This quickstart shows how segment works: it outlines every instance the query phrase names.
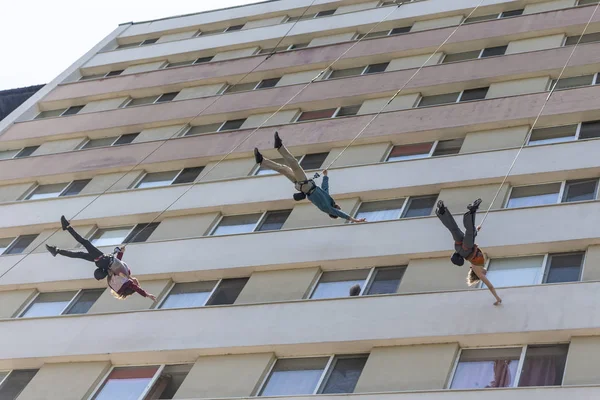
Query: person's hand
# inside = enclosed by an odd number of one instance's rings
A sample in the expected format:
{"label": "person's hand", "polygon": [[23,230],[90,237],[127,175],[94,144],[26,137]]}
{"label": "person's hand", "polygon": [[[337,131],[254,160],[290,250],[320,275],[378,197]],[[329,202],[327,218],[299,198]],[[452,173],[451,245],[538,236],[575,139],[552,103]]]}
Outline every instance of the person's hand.
{"label": "person's hand", "polygon": [[151,294],[148,294],[148,296],[146,296],[154,301],[156,301],[156,299],[157,299],[155,295]]}
{"label": "person's hand", "polygon": [[322,174],[325,176],[329,175],[328,174],[328,170],[326,169],[324,170],[323,170]]}
{"label": "person's hand", "polygon": [[478,225],[476,229],[478,230],[476,231],[479,231],[481,230],[481,225],[480,225],[479,226]]}
{"label": "person's hand", "polygon": [[357,223],[359,223],[366,222],[366,218],[355,219],[355,217],[352,221],[352,222]]}

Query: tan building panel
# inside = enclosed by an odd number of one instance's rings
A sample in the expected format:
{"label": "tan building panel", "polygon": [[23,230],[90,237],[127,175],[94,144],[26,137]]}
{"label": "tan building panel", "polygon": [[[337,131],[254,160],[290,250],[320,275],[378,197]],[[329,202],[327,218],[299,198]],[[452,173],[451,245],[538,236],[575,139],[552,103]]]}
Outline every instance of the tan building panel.
{"label": "tan building panel", "polygon": [[32,189],[36,185],[35,181],[31,183],[28,183],[9,185],[0,186],[0,203],[17,201],[19,199],[26,193]]}
{"label": "tan building panel", "polygon": [[38,372],[17,398],[17,400],[79,400],[87,398],[98,382],[111,366],[108,362],[88,362],[86,363],[72,363],[44,364]]}
{"label": "tan building panel", "polygon": [[546,2],[533,4],[527,4],[524,8],[523,15],[530,14],[556,10],[569,8],[575,6],[578,0],[555,0]]}
{"label": "tan building panel", "polygon": [[181,134],[185,126],[186,125],[172,125],[164,127],[150,129],[146,129],[140,132],[138,136],[134,139],[132,143],[147,142],[147,141],[162,140],[172,138],[176,136],[177,134]]}
{"label": "tan building panel", "polygon": [[142,171],[133,171],[124,175],[123,173],[114,173],[95,176],[85,187],[79,194],[94,194],[106,191],[112,192],[113,191],[126,190],[135,182],[139,179],[144,172]]}
{"label": "tan building panel", "polygon": [[328,36],[319,37],[314,39],[310,42],[308,47],[320,46],[338,43],[350,41],[356,36],[356,32],[350,32],[346,33]]}
{"label": "tan building panel", "polygon": [[[333,219],[321,211],[312,204],[307,199],[298,204],[294,207],[292,212],[285,223],[282,229],[287,229],[313,227],[322,226],[341,225],[346,223],[346,220],[341,218]],[[359,203],[359,198],[347,199],[336,201],[343,211],[351,215]]]}
{"label": "tan building panel", "polygon": [[[6,291],[0,292],[0,318],[12,318],[24,307],[26,303],[30,301],[34,296],[37,293],[35,289],[27,289],[29,290]],[[14,262],[18,262],[15,258]]]}
{"label": "tan building panel", "polygon": [[259,49],[258,47],[253,47],[251,48],[243,49],[224,52],[218,53],[213,57],[212,61],[221,61],[231,59],[251,56],[255,54]]}
{"label": "tan building panel", "polygon": [[446,27],[459,25],[463,18],[462,14],[457,16],[453,16],[436,19],[427,20],[423,21],[418,21],[414,23],[411,29],[411,32],[415,32],[419,31],[428,30]]}
{"label": "tan building panel", "polygon": [[138,73],[156,70],[160,69],[164,64],[164,61],[156,61],[158,62],[153,62],[149,63],[134,65],[127,68],[124,71],[121,75],[133,74]]}
{"label": "tan building panel", "polygon": [[179,217],[171,217],[163,220],[149,238],[149,241],[155,241],[199,237],[205,235],[219,216],[219,213],[210,213],[206,214],[187,215]]}
{"label": "tan building panel", "polygon": [[355,393],[418,390],[433,390],[444,389],[458,350],[458,343],[385,347],[376,348],[372,350],[355,388]]}
{"label": "tan building panel", "polygon": [[[44,245],[46,242],[59,248],[64,249],[72,249],[78,246],[78,244],[72,236],[66,231],[52,229],[42,231],[34,241],[25,249],[25,253],[31,252],[38,253],[46,253],[47,251]],[[92,225],[88,225],[84,226],[77,226],[76,229],[78,233],[84,237],[87,237],[96,227]]]}
{"label": "tan building panel", "polygon": [[391,145],[390,141],[389,142],[378,143],[365,145],[351,146],[344,151],[344,148],[333,148],[322,165],[327,166],[343,151],[342,155],[336,160],[332,167],[341,167],[382,162]]}
{"label": "tan building panel", "polygon": [[50,141],[44,143],[32,154],[36,156],[48,154],[53,154],[72,151],[79,147],[87,138],[79,138],[62,140]]}
{"label": "tan building panel", "polygon": [[518,126],[509,128],[485,131],[473,132],[467,134],[459,153],[464,153],[484,151],[520,147],[524,141],[530,128],[529,126]]}
{"label": "tan building panel", "polygon": [[299,109],[280,111],[273,115],[273,113],[266,113],[253,115],[249,116],[243,124],[240,129],[255,128],[261,126],[271,126],[287,124],[291,123],[295,119],[297,115],[300,111]]}
{"label": "tan building panel", "polygon": [[[154,302],[149,298],[145,298],[136,293],[133,294],[124,300],[117,299],[112,295],[111,290],[105,290],[102,294],[90,309],[88,314],[99,313],[112,313],[150,309]],[[153,294],[158,297],[170,286],[171,282],[170,280],[157,280],[151,281],[140,282],[141,287],[147,292]],[[135,275],[135,265],[131,265],[133,275]]]}
{"label": "tan building panel", "polygon": [[[467,187],[441,189],[438,199],[443,200],[445,204],[451,211],[455,215],[467,212],[467,205],[473,202],[475,199],[480,198],[483,200],[480,208],[480,214],[487,210],[499,187],[497,183],[492,185],[475,186]],[[505,184],[496,198],[491,210],[501,209],[505,199],[509,188],[509,184]],[[462,217],[459,217],[459,226],[462,226]],[[435,215],[435,210],[433,210],[431,215]]]}
{"label": "tan building panel", "polygon": [[195,35],[197,31],[195,30],[191,30],[189,31],[171,34],[162,35],[157,42],[158,43],[165,43],[174,41],[183,40],[191,38]]}
{"label": "tan building panel", "polygon": [[107,99],[105,100],[93,101],[85,105],[83,109],[78,113],[80,114],[92,112],[97,112],[109,110],[113,110],[119,108],[129,97],[120,97],[118,98]]}
{"label": "tan building panel", "polygon": [[[448,256],[442,258],[420,259],[410,260],[399,287],[398,293],[417,293],[452,290],[466,290],[470,288],[466,283],[466,279],[468,271],[468,267],[458,267],[452,264],[450,260],[450,256],[453,249],[453,241],[449,231],[447,235],[448,243]],[[439,230],[446,229],[440,223]]]}
{"label": "tan building panel", "polygon": [[254,395],[274,358],[274,353],[215,356],[201,357],[195,364],[175,395],[173,399],[247,397]]}
{"label": "tan building panel", "polygon": [[564,41],[565,35],[563,34],[558,34],[556,35],[546,36],[529,39],[518,40],[509,42],[505,55],[511,54],[536,51],[560,47]]}
{"label": "tan building panel", "polygon": [[[240,159],[226,160],[219,163],[213,162],[207,164],[204,171],[211,171],[206,174],[201,174],[199,180],[204,182],[214,180],[237,178],[248,176],[256,164],[254,158],[244,158]],[[215,165],[217,166],[213,169],[212,169]]]}
{"label": "tan building panel", "polygon": [[[309,82],[317,76],[322,70],[318,69],[320,70],[315,70],[299,72],[297,73],[287,74],[281,77],[281,78],[277,84],[276,87],[282,86],[291,85]],[[322,75],[319,79],[320,80],[322,79]]]}
{"label": "tan building panel", "polygon": [[[420,96],[419,92],[407,95],[401,95],[395,98],[390,104],[385,107],[384,112],[397,111],[413,108]],[[374,114],[380,111],[388,102],[391,96],[387,97],[364,101],[358,112],[358,115],[369,114]]]}
{"label": "tan building panel", "polygon": [[584,262],[582,278],[582,281],[596,281],[600,280],[600,246],[598,245],[588,247],[585,257]]}
{"label": "tan building panel", "polygon": [[387,68],[386,67],[386,72],[415,68],[418,68],[424,65],[425,66],[435,65],[439,63],[443,57],[444,53],[439,52],[432,55],[428,54],[406,57],[391,60]]}
{"label": "tan building panel", "polygon": [[378,6],[379,2],[380,1],[369,1],[371,2],[367,2],[343,6],[337,8],[334,14],[335,15],[358,11],[376,8]]}
{"label": "tan building panel", "polygon": [[179,93],[174,99],[174,101],[213,96],[220,92],[226,84],[220,83],[219,84],[205,85],[182,89]]}
{"label": "tan building panel", "polygon": [[308,268],[289,270],[284,270],[256,272],[251,275],[249,280],[235,302],[235,304],[243,304],[280,301],[299,300],[304,298],[308,292],[312,284],[318,275],[320,268]]}
{"label": "tan building panel", "polygon": [[563,381],[563,385],[597,385],[600,381],[600,336],[588,337],[572,337],[570,343]]}
{"label": "tan building panel", "polygon": [[537,77],[539,78],[534,78],[510,81],[491,84],[485,99],[489,99],[501,97],[514,96],[523,94],[527,94],[546,91],[550,81],[550,77]]}
{"label": "tan building panel", "polygon": [[283,23],[286,18],[286,16],[277,16],[279,17],[275,17],[253,21],[248,21],[244,26],[242,30],[244,30],[262,27],[276,25],[282,23]]}

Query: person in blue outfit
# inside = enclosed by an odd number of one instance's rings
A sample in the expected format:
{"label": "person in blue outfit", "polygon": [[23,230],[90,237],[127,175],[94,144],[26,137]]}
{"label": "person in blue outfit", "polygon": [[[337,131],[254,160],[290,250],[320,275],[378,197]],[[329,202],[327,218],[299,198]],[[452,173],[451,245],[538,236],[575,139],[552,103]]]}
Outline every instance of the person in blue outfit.
{"label": "person in blue outfit", "polygon": [[327,170],[323,170],[323,180],[320,188],[312,179],[308,179],[305,172],[300,165],[298,161],[288,150],[283,144],[278,132],[275,132],[274,139],[274,146],[282,156],[283,161],[286,165],[280,164],[264,157],[256,147],[254,150],[255,161],[260,165],[275,171],[287,177],[295,185],[295,189],[299,192],[294,194],[294,200],[300,201],[306,198],[314,204],[319,209],[333,218],[342,218],[355,223],[361,222],[365,222],[365,218],[359,219],[354,218],[341,210],[339,206],[329,194],[329,179]]}

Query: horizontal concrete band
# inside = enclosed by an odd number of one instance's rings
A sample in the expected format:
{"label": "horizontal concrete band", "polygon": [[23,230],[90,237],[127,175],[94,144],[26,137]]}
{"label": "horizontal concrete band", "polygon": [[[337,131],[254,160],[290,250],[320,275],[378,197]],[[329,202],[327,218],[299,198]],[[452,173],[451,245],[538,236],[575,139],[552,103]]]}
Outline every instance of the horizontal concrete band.
{"label": "horizontal concrete band", "polygon": [[[590,300],[598,297],[600,282],[501,289],[500,293],[505,299],[503,306],[494,308],[490,303],[491,297],[485,290],[421,295],[369,297],[240,306],[232,306],[49,318],[7,320],[0,322],[0,360],[15,360],[33,358],[46,361],[72,361],[128,358],[127,354],[135,355],[130,359],[141,357],[164,357],[170,353],[187,351],[187,357],[218,354],[274,352],[281,354],[319,354],[369,351],[376,346],[384,346],[458,342],[464,346],[485,346],[569,341],[572,336],[600,334],[600,315],[597,303]],[[106,327],[119,327],[119,340],[107,340]],[[465,316],[476,319],[478,324],[466,323]],[[27,343],[21,347],[13,343]]]}
{"label": "horizontal concrete band", "polygon": [[[240,59],[113,77],[108,79],[78,82],[58,86],[41,101],[42,106],[49,109],[75,103],[78,99],[97,100],[126,95],[140,95],[153,88],[173,91],[193,83],[210,84],[227,80],[236,82],[248,72],[255,71],[244,79],[249,82],[258,76],[288,68],[297,71],[299,65],[306,70],[326,67],[348,49],[354,43],[343,43],[276,54],[269,59],[264,55]],[[524,38],[545,33],[557,33],[562,27],[571,29],[589,21],[589,9],[584,7],[485,22],[462,26],[441,51],[459,52],[472,42],[482,43],[481,48],[487,45],[485,41],[500,38],[509,41],[513,38]],[[452,82],[461,82],[473,74],[478,79],[530,72],[548,71],[563,66],[571,48],[544,51],[489,60],[485,63],[462,64],[460,69],[446,65],[423,69],[406,89]],[[342,66],[352,61],[384,56],[394,58],[433,51],[455,28],[445,28],[437,30],[419,32],[403,35],[401,41],[396,37],[377,38],[360,42],[335,65]],[[568,66],[583,65],[595,53],[593,45],[583,45],[587,50],[576,53]],[[388,75],[389,80],[404,79],[404,75],[411,76],[414,70],[397,75]]]}
{"label": "horizontal concrete band", "polygon": [[[433,217],[397,220],[368,224],[335,226],[224,236],[215,236],[134,244],[128,245],[127,261],[140,279],[168,278],[179,273],[204,279],[214,279],[217,271],[221,277],[246,275],[253,271],[337,264],[349,268],[368,267],[392,260],[400,266],[410,260],[446,256],[451,253],[453,243],[449,234],[434,215]],[[477,241],[490,257],[582,250],[591,245],[600,244],[600,228],[591,217],[600,211],[600,202],[591,202],[498,211],[491,212]],[[6,273],[0,280],[0,284],[9,291],[24,285],[34,286],[43,283],[90,280],[91,267],[79,260],[60,257],[52,258],[46,252],[0,257],[0,274]]]}

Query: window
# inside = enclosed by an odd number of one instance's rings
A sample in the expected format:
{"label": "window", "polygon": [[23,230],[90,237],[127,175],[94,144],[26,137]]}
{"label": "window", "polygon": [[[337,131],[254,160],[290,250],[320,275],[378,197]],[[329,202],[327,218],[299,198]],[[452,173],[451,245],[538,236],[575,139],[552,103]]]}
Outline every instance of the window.
{"label": "window", "polygon": [[156,101],[156,103],[160,103],[173,101],[175,98],[179,93],[180,92],[169,92],[171,93],[166,93],[159,96],[159,97]]}
{"label": "window", "polygon": [[544,283],[576,282],[580,280],[581,271],[583,263],[584,253],[572,253],[568,254],[551,254],[548,258],[545,276]]}
{"label": "window", "polygon": [[212,61],[212,60],[214,56],[209,56],[205,57],[201,57],[195,60],[194,63],[195,64],[201,64],[206,63]]}
{"label": "window", "polygon": [[597,0],[579,0],[577,4],[579,6],[587,5],[598,4],[599,1]]}
{"label": "window", "polygon": [[381,63],[368,65],[365,69],[363,73],[364,74],[371,74],[375,73],[386,72],[385,71],[389,64],[389,62],[385,62],[387,63]]}
{"label": "window", "polygon": [[337,111],[334,116],[336,118],[340,117],[353,116],[357,114],[360,109],[362,105],[363,104],[358,104],[360,105],[354,105],[350,106],[340,107]]}
{"label": "window", "polygon": [[369,269],[359,269],[361,270],[333,271],[323,272],[310,298],[313,299],[321,299],[345,297],[349,297],[349,289],[353,286],[357,284],[363,287],[366,279],[370,271]]}
{"label": "window", "polygon": [[0,399],[15,400],[38,372],[37,368],[28,370],[13,370],[7,373],[0,372]]}
{"label": "window", "polygon": [[70,304],[63,313],[63,315],[86,314],[91,308],[102,294],[105,289],[84,289],[78,293]]}
{"label": "window", "polygon": [[119,44],[117,48],[118,49],[123,49],[137,47],[156,43],[159,39],[160,38],[151,38],[153,39],[148,39],[138,42],[129,43],[123,44]]}
{"label": "window", "polygon": [[451,103],[469,101],[484,99],[488,91],[489,87],[485,87],[483,88],[479,88],[467,90],[460,92],[429,96],[424,96],[421,98],[417,107],[422,107],[446,104]]}
{"label": "window", "polygon": [[450,387],[452,389],[474,389],[508,387],[545,386],[560,386],[562,382],[568,349],[568,344],[557,345],[529,346],[509,348],[473,349],[462,349]]}
{"label": "window", "polygon": [[586,75],[574,77],[564,78],[552,80],[549,89],[555,87],[555,90],[559,90],[564,89],[573,88],[592,85],[596,83],[596,78],[597,74],[593,74],[591,75]]}
{"label": "window", "polygon": [[356,40],[360,40],[388,36],[390,32],[391,31],[388,30],[384,31],[376,31],[364,34],[359,34],[356,38]]}
{"label": "window", "polygon": [[199,176],[202,171],[203,171],[204,167],[189,167],[191,168],[186,168],[182,170],[172,183],[173,184],[180,184],[191,183],[195,181]]}
{"label": "window", "polygon": [[402,218],[407,218],[428,216],[430,215],[437,200],[438,195],[429,195],[427,196],[423,196],[413,197],[409,198],[408,203],[405,210],[404,210]]}
{"label": "window", "polygon": [[263,89],[275,87],[280,80],[280,78],[270,78],[272,79],[267,79],[263,80],[257,85],[256,89]]}
{"label": "window", "polygon": [[37,237],[37,233],[32,235],[22,235],[15,238],[0,238],[0,255],[5,255],[20,254],[24,252],[33,242]]}
{"label": "window", "polygon": [[369,295],[388,294],[397,293],[402,278],[406,270],[406,266],[396,266],[392,267],[387,267],[375,268],[370,283],[366,285],[367,290],[364,290],[364,294]]}
{"label": "window", "polygon": [[208,300],[206,305],[230,305],[234,303],[248,281],[249,278],[236,278],[232,279],[224,279],[220,281],[210,299]]}
{"label": "window", "polygon": [[133,98],[124,104],[125,108],[137,106],[155,104],[173,101],[180,92],[171,92],[169,93],[165,93],[161,95],[150,96],[139,98]]}
{"label": "window", "polygon": [[390,36],[393,35],[408,33],[411,31],[412,26],[407,26],[405,27],[400,27],[392,29],[389,34]]}
{"label": "window", "polygon": [[184,134],[184,136],[191,136],[208,133],[213,133],[219,131],[220,127],[224,124],[220,122],[219,123],[209,124],[205,125],[191,126],[189,130],[187,130]]}
{"label": "window", "polygon": [[522,15],[524,10],[522,8],[517,10],[508,11],[498,14],[493,14],[481,16],[471,17],[464,20],[464,24],[479,22],[498,19],[516,16]]}
{"label": "window", "polygon": [[331,109],[320,110],[314,111],[310,111],[302,112],[298,118],[296,122],[301,122],[321,119],[332,118],[337,110],[335,107]]}
{"label": "window", "polygon": [[406,200],[403,198],[401,199],[385,200],[381,201],[363,202],[358,209],[356,216],[356,219],[365,218],[370,222],[372,222],[399,219]]}
{"label": "window", "polygon": [[458,100],[460,102],[471,101],[485,99],[486,96],[488,91],[489,87],[483,87],[485,88],[480,88],[467,90],[463,91],[461,95]]}
{"label": "window", "polygon": [[325,79],[332,79],[353,76],[384,72],[390,63],[388,62],[384,63],[372,64],[366,66],[356,67],[336,70],[332,70],[328,77]]}
{"label": "window", "polygon": [[35,200],[51,198],[71,196],[79,194],[92,179],[87,180],[79,180],[68,183],[64,183],[43,185],[39,185],[29,194],[25,198],[25,200]]}
{"label": "window", "polygon": [[462,61],[481,58],[485,58],[495,56],[500,56],[505,54],[507,46],[496,46],[498,47],[483,48],[485,49],[463,52],[459,53],[447,54],[443,59],[442,63],[446,63]]}
{"label": "window", "polygon": [[463,137],[458,139],[444,140],[442,141],[394,146],[391,150],[386,161],[395,161],[416,159],[425,158],[432,156],[441,156],[458,154],[464,141]]}
{"label": "window", "polygon": [[584,122],[580,124],[580,128],[578,134],[578,140],[589,139],[600,138],[600,121],[591,121],[589,122]]}
{"label": "window", "polygon": [[434,157],[438,156],[453,155],[458,154],[461,148],[465,138],[458,138],[460,139],[455,139],[439,141],[435,144],[435,149],[432,155]]}
{"label": "window", "polygon": [[39,147],[40,146],[30,146],[22,149],[14,158],[22,158],[31,156]]}
{"label": "window", "polygon": [[180,364],[176,365],[169,365],[165,366],[160,375],[149,392],[144,398],[144,400],[161,399],[172,399],[189,373],[193,365],[194,364]]}
{"label": "window", "polygon": [[245,24],[239,24],[241,25],[236,25],[226,28],[224,32],[228,32],[240,30],[244,27]]}
{"label": "window", "polygon": [[64,197],[77,195],[86,187],[89,182],[91,182],[91,179],[88,179],[84,180],[77,180],[70,183],[66,188],[60,195],[60,197]]}
{"label": "window", "polygon": [[499,18],[505,18],[510,17],[523,15],[524,9],[516,9],[518,10],[506,11],[501,13]]}
{"label": "window", "polygon": [[0,160],[11,159],[12,159],[18,154],[20,150],[3,150],[5,151],[0,151]]}
{"label": "window", "polygon": [[288,50],[290,46],[281,46],[283,47],[270,48],[266,48],[262,49],[262,47],[259,51],[258,54],[271,54],[273,53],[286,51]]}
{"label": "window", "polygon": [[263,214],[253,214],[229,216],[224,216],[219,222],[210,235],[215,236],[233,234],[248,233],[253,232],[262,215]]}
{"label": "window", "polygon": [[63,116],[74,115],[78,113],[85,107],[83,106],[73,106],[71,107],[70,107],[63,113],[60,115]]}
{"label": "window", "polygon": [[308,154],[302,157],[300,161],[300,166],[305,170],[311,170],[320,169],[325,161],[329,154],[327,151],[322,153],[316,153]]}
{"label": "window", "polygon": [[334,14],[337,9],[331,9],[329,10],[321,11],[316,14],[315,17],[316,18],[332,15]]}
{"label": "window", "polygon": [[527,145],[534,145],[565,142],[577,140],[578,124],[574,125],[567,125],[555,127],[535,129],[532,131]]}
{"label": "window", "polygon": [[506,208],[527,207],[551,204],[555,204],[558,203],[559,197],[559,193],[561,189],[561,183],[552,183],[548,184],[535,185],[516,187],[512,188],[506,207]]}
{"label": "window", "polygon": [[123,243],[135,243],[146,242],[159,225],[161,222],[154,222],[152,223],[147,223],[137,224],[129,234]]}
{"label": "window", "polygon": [[178,175],[179,171],[167,171],[163,172],[147,173],[137,184],[134,188],[150,188],[170,185]]}
{"label": "window", "polygon": [[581,35],[571,36],[567,37],[565,41],[565,46],[571,45],[575,45],[579,42],[580,44],[596,42],[600,41],[600,32],[595,32],[597,33],[592,33],[586,34],[582,36]]}
{"label": "window", "polygon": [[96,79],[99,79],[107,77],[117,76],[124,72],[124,70],[114,70],[116,71],[111,71],[107,73],[105,73],[83,76],[79,79],[80,81]]}
{"label": "window", "polygon": [[267,212],[263,218],[261,223],[256,231],[266,231],[281,230],[283,226],[290,214],[291,214],[292,210],[283,210],[279,211],[271,211]]}
{"label": "window", "polygon": [[106,228],[98,229],[91,238],[90,240],[96,247],[120,245],[124,243],[126,238],[127,238],[133,227],[131,226],[125,226],[127,227]]}
{"label": "window", "polygon": [[77,292],[71,291],[69,292],[61,292],[41,293],[36,296],[34,300],[25,310],[20,316],[20,318],[39,317],[56,316],[61,315],[74,297]]}
{"label": "window", "polygon": [[494,259],[490,260],[488,268],[487,276],[495,287],[500,287],[523,286],[538,284],[540,283],[543,275],[543,268],[544,256],[528,256],[526,257],[515,257],[499,259]]}
{"label": "window", "polygon": [[597,188],[598,184],[598,179],[588,180],[567,181],[565,187],[562,202],[574,202],[581,201],[594,200],[596,197]]}
{"label": "window", "polygon": [[497,47],[484,48],[481,53],[480,58],[485,58],[495,56],[499,56],[504,55],[507,49],[507,46],[495,46]]}
{"label": "window", "polygon": [[258,84],[258,82],[249,82],[251,83],[237,84],[233,85],[229,85],[224,92],[225,93],[233,93],[245,91],[250,91],[255,89]]}
{"label": "window", "polygon": [[243,124],[246,120],[245,117],[244,119],[230,120],[227,121],[220,127],[219,132],[221,131],[234,130],[240,129]]}
{"label": "window", "polygon": [[182,308],[200,307],[205,305],[217,283],[217,281],[199,281],[201,282],[178,283],[174,284],[168,295],[160,306],[161,309]]}
{"label": "window", "polygon": [[54,117],[63,116],[74,115],[78,113],[84,108],[84,105],[80,106],[73,106],[66,109],[53,110],[40,112],[34,119],[40,119]]}
{"label": "window", "polygon": [[303,43],[293,44],[289,47],[289,50],[292,50],[305,48],[309,46],[309,45],[308,41],[307,43]]}
{"label": "window", "polygon": [[185,61],[175,62],[170,62],[166,64],[164,68],[166,69],[168,68],[172,68],[186,66],[192,65],[194,64],[194,60],[189,60]]}
{"label": "window", "polygon": [[146,366],[144,367],[117,367],[112,370],[96,393],[93,399],[98,400],[131,399],[137,399],[145,393],[147,388],[151,383],[159,368],[158,366]]}

